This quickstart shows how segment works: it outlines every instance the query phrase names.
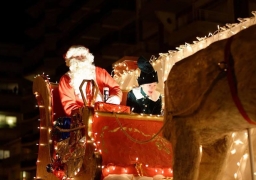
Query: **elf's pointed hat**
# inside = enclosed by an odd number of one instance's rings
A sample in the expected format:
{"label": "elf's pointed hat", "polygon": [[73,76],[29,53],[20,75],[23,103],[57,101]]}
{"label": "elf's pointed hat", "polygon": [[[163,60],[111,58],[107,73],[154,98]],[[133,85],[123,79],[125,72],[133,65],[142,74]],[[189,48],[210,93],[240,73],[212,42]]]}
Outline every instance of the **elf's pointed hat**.
{"label": "elf's pointed hat", "polygon": [[156,82],[158,83],[158,78],[157,71],[155,71],[152,65],[143,57],[139,57],[138,61],[137,62],[138,66],[141,71],[140,75],[137,80],[138,80],[138,84],[140,85]]}

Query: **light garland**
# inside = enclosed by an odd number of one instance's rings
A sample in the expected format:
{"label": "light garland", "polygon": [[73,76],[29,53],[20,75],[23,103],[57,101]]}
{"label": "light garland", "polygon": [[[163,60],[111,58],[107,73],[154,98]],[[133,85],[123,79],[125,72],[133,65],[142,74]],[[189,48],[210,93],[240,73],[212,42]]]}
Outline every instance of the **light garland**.
{"label": "light garland", "polygon": [[[232,23],[234,24],[227,23],[226,26],[220,27],[218,24],[217,29],[214,33],[209,33],[208,36],[200,37],[196,37],[197,41],[193,41],[193,44],[186,43],[175,48],[177,50],[169,50],[168,53],[159,53],[159,58],[152,58],[151,61],[153,66],[158,72],[163,74],[162,81],[163,83],[167,78],[169,73],[173,65],[177,62],[195,53],[200,50],[205,48],[214,42],[228,38],[233,35],[250,26],[256,24],[256,11],[252,11],[253,17],[249,18],[239,18],[239,23]],[[113,65],[113,70],[119,74],[113,77],[119,84],[122,90],[130,90],[133,86],[137,84],[138,70],[133,68],[135,67],[130,68],[125,62],[119,62]],[[126,70],[121,71],[117,69],[126,65]],[[163,94],[163,85],[159,85],[158,88]],[[158,62],[163,65],[160,67],[155,67]]]}

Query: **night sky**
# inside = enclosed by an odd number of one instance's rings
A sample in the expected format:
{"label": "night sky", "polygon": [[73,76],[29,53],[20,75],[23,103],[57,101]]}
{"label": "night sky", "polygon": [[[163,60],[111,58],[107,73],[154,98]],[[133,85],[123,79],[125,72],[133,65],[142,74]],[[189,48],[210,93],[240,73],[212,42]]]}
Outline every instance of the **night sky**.
{"label": "night sky", "polygon": [[23,1],[1,1],[0,4],[0,17],[1,27],[0,42],[18,43],[22,43],[22,40],[24,40],[24,27],[25,27],[27,23],[25,19],[24,6]]}

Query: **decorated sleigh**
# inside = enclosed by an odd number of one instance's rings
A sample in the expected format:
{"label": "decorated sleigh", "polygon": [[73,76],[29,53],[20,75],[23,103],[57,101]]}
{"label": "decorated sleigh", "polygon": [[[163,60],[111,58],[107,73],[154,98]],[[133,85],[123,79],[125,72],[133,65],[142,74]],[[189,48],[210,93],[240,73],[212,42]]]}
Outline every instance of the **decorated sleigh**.
{"label": "decorated sleigh", "polygon": [[152,177],[156,175],[162,175],[167,178],[172,179],[172,148],[170,143],[162,137],[161,130],[163,123],[163,116],[159,115],[153,115],[137,114],[129,112],[129,107],[125,106],[127,91],[123,91],[123,98],[121,104],[117,105],[101,103],[96,103],[93,106],[84,100],[85,105],[81,117],[66,117],[59,98],[58,84],[50,82],[46,75],[39,75],[34,78],[33,91],[36,97],[40,113],[40,135],[36,179],[45,179],[49,180],[60,179],[92,179],[99,180],[104,178],[111,174],[132,174],[135,176],[143,176]]}

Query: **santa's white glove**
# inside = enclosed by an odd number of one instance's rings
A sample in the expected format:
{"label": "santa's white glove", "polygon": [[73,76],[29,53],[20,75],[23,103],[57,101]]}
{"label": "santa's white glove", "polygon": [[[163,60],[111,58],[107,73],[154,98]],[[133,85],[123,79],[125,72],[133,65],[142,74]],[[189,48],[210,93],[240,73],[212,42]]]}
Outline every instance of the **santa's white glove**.
{"label": "santa's white glove", "polygon": [[119,105],[120,103],[121,102],[119,97],[117,96],[112,96],[108,98],[106,102],[108,103],[115,104]]}

